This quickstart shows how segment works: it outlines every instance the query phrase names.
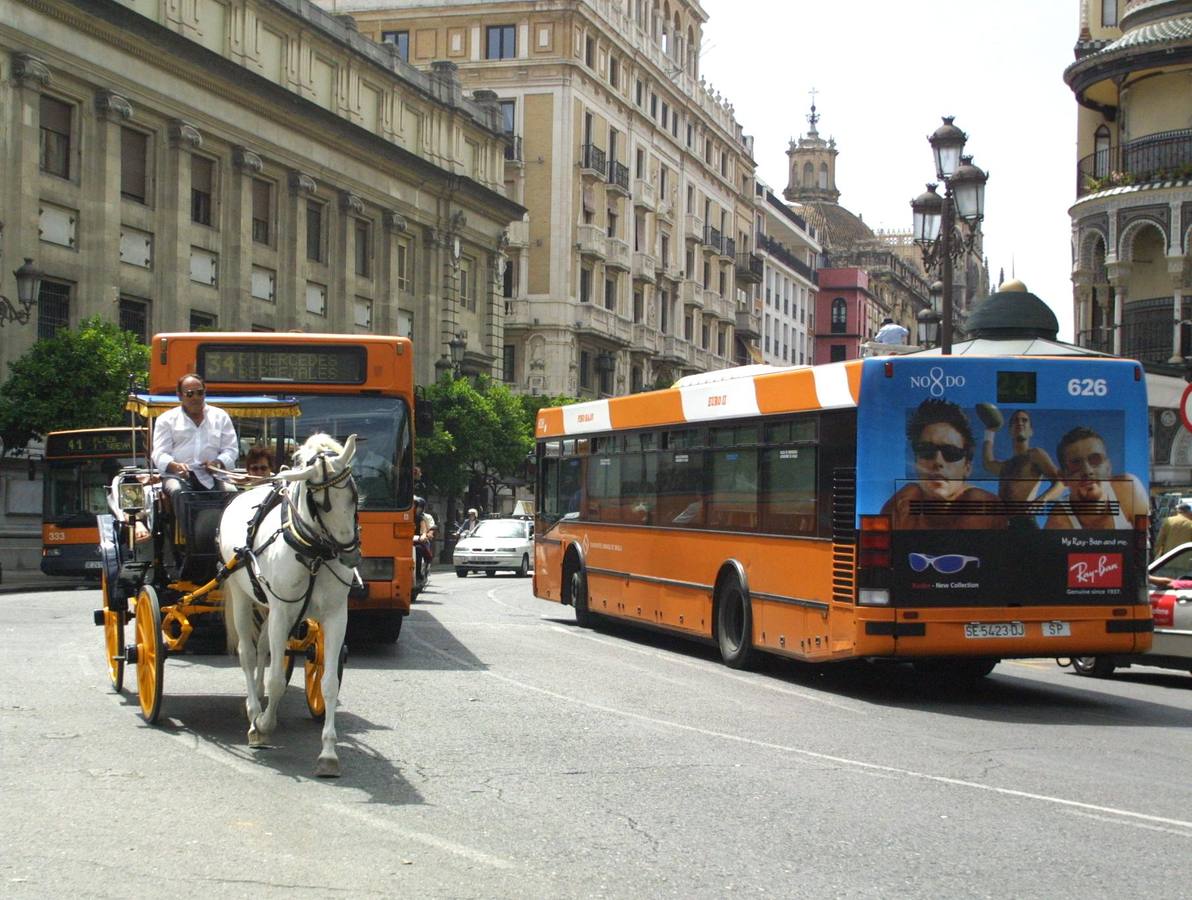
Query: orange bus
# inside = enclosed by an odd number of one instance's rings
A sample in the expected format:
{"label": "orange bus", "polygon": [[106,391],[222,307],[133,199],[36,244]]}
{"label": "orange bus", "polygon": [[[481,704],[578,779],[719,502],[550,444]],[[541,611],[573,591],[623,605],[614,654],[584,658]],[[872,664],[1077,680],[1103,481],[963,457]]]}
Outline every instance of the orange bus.
{"label": "orange bus", "polygon": [[729,666],[748,667],[762,651],[813,662],[882,657],[913,662],[922,670],[962,678],[983,677],[1002,658],[1084,656],[1090,652],[1137,652],[1150,646],[1153,627],[1146,589],[1148,445],[1145,380],[1137,362],[1105,358],[973,357],[919,354],[793,368],[747,367],[685,378],[669,389],[542,410],[538,416],[534,592],[540,598],[572,605],[580,625],[600,615],[711,641]]}
{"label": "orange bus", "polygon": [[354,475],[360,491],[359,512],[363,558],[359,568],[364,588],[354,587],[349,598],[349,621],[365,636],[384,641],[396,641],[410,606],[413,577],[413,427],[414,391],[411,340],[389,336],[288,333],[199,333],[161,333],[152,339],[149,378],[153,394],[175,394],[179,377],[192,372],[200,374],[212,395],[263,394],[296,399],[300,405],[299,416],[278,420],[236,419],[242,457],[253,444],[266,444],[280,466],[311,433],[324,432],[342,442],[350,434],[358,435]]}
{"label": "orange bus", "polygon": [[96,515],[108,513],[107,492],[112,478],[122,467],[135,465],[147,459],[145,429],[130,427],[107,427],[56,431],[47,434],[45,448],[45,469],[43,481],[42,556],[40,567],[45,575],[100,578],[101,563]]}

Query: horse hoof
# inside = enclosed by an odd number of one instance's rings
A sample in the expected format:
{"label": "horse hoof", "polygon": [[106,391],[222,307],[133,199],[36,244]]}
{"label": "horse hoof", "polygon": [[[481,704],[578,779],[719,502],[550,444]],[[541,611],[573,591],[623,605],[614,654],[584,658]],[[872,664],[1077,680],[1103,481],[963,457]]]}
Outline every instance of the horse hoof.
{"label": "horse hoof", "polygon": [[248,743],[251,748],[261,748],[264,744],[264,738],[254,724],[248,731]]}
{"label": "horse hoof", "polygon": [[315,772],[316,776],[320,778],[338,778],[340,775],[340,768],[338,759],[330,758],[319,758]]}

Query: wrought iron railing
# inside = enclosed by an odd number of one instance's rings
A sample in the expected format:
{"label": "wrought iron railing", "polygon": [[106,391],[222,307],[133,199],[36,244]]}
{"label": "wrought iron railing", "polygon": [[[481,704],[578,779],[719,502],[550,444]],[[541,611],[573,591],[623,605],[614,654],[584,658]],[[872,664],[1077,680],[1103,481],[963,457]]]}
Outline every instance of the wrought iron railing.
{"label": "wrought iron railing", "polygon": [[704,231],[704,236],[703,243],[707,246],[714,249],[718,253],[721,251],[722,237],[720,230],[711,225],[706,225]]}
{"label": "wrought iron railing", "polygon": [[814,284],[818,284],[818,274],[816,270],[800,259],[784,245],[764,235],[758,235],[757,242],[758,248],[775,257],[806,278]]}
{"label": "wrought iron railing", "polygon": [[606,172],[607,168],[605,151],[593,144],[585,144],[581,146],[581,168],[601,173]]}
{"label": "wrought iron railing", "polygon": [[759,281],[764,277],[764,261],[757,254],[746,251],[737,255],[736,260],[736,267],[739,277]]}
{"label": "wrought iron railing", "polygon": [[628,193],[629,189],[629,169],[623,164],[614,160],[609,160],[607,170],[607,183],[612,186],[618,187]]}
{"label": "wrought iron railing", "polygon": [[1183,129],[1150,135],[1121,146],[1103,148],[1081,159],[1078,164],[1077,181],[1077,196],[1081,197],[1091,193],[1113,187],[1176,179],[1192,179],[1192,129]]}
{"label": "wrought iron railing", "polygon": [[1128,301],[1124,306],[1121,330],[1121,356],[1147,362],[1167,362],[1172,355],[1174,314],[1172,297],[1161,297],[1149,299]]}
{"label": "wrought iron railing", "polygon": [[726,236],[722,238],[722,255],[731,258],[735,258],[736,252],[735,239]]}

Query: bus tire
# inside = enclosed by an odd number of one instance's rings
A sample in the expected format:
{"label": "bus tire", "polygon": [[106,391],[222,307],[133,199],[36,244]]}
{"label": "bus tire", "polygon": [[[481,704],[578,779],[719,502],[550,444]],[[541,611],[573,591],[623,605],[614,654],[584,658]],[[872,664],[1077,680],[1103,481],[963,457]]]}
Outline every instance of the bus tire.
{"label": "bus tire", "polygon": [[1094,657],[1072,657],[1072,669],[1078,674],[1086,677],[1105,678],[1112,676],[1116,667],[1112,657],[1096,656]]}
{"label": "bus tire", "polygon": [[574,608],[576,624],[582,627],[592,627],[594,623],[588,604],[588,590],[586,574],[582,566],[574,562],[569,568],[569,593],[571,604]]}
{"label": "bus tire", "polygon": [[724,580],[717,592],[715,622],[717,643],[722,661],[728,666],[735,669],[746,669],[755,664],[758,654],[752,643],[752,613],[750,600],[735,576]]}

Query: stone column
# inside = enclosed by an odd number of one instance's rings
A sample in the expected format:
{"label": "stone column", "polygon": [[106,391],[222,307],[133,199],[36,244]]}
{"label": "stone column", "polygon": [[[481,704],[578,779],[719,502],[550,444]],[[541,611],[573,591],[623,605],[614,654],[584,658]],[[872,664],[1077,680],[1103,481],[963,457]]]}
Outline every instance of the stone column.
{"label": "stone column", "polygon": [[1114,289],[1113,324],[1113,353],[1120,356],[1122,352],[1122,339],[1121,335],[1124,307],[1128,299],[1128,292],[1132,263],[1124,262],[1107,263],[1109,282]]}
{"label": "stone column", "polygon": [[263,170],[263,164],[259,155],[243,146],[234,146],[233,151],[233,173],[225,194],[227,198],[221,253],[220,321],[222,329],[248,331],[252,328],[253,310],[252,289],[251,285],[253,251],[252,228],[253,178]]}
{"label": "stone column", "polygon": [[1083,346],[1090,346],[1088,333],[1092,326],[1092,295],[1091,276],[1086,270],[1080,269],[1072,273],[1074,309],[1074,322],[1075,342]]}
{"label": "stone column", "polygon": [[159,219],[161,224],[155,245],[155,277],[158,289],[153,311],[154,331],[189,330],[190,222],[191,152],[202,147],[202,137],[197,128],[182,119],[173,119],[167,127],[168,144],[162,178],[166,190],[160,193],[163,205]]}
{"label": "stone column", "polygon": [[355,327],[355,280],[356,276],[355,259],[355,217],[364,214],[364,202],[359,196],[349,191],[340,191],[337,218],[337,251],[340,262],[337,274],[335,267],[331,267],[333,285],[330,292],[328,314],[328,330],[333,333],[352,333]]}
{"label": "stone column", "polygon": [[98,315],[118,322],[118,299],[120,288],[121,176],[122,168],[122,123],[133,118],[133,110],[126,98],[107,90],[101,90],[95,95],[96,129],[94,154],[89,153],[89,177],[83,181],[82,214],[89,227],[81,229],[80,252],[84,263],[78,289],[80,317]]}
{"label": "stone column", "polygon": [[318,188],[314,177],[292,169],[287,180],[289,190],[286,197],[286,228],[279,227],[277,290],[277,326],[279,330],[301,328],[305,322],[306,284],[306,205],[308,197],[313,196]]}
{"label": "stone column", "polygon": [[408,227],[406,219],[399,213],[393,210],[385,210],[382,216],[383,235],[380,243],[381,251],[378,261],[378,289],[374,307],[374,320],[378,333],[387,334],[397,334],[399,286],[398,281],[399,243]]}
{"label": "stone column", "polygon": [[1171,282],[1173,295],[1173,306],[1174,330],[1172,362],[1181,363],[1185,350],[1192,355],[1192,348],[1181,348],[1180,343],[1180,323],[1183,319],[1184,277],[1186,262],[1186,258],[1182,256],[1167,256],[1167,262],[1168,274]]}

